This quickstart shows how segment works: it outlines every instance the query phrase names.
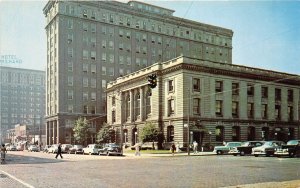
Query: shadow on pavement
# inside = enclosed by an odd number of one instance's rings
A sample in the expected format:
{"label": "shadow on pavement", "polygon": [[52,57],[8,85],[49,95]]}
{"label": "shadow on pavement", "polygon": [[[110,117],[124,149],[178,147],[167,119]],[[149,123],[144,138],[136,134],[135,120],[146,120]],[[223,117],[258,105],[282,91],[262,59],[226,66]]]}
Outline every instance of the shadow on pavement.
{"label": "shadow on pavement", "polygon": [[57,158],[59,159],[55,159],[53,155],[53,159],[45,158],[30,156],[19,155],[11,154],[6,154],[5,164],[3,165],[18,164],[34,164],[51,163],[69,162],[70,162],[63,159]]}

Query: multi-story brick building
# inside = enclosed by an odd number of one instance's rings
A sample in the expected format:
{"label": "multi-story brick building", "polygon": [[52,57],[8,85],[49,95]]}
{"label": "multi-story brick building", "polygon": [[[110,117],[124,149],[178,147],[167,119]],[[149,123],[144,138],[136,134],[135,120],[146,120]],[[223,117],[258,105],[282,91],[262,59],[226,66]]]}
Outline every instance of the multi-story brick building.
{"label": "multi-story brick building", "polygon": [[[145,124],[150,122],[156,125],[163,134],[165,143],[178,142],[183,145],[187,143],[189,133],[191,139],[203,144],[205,143],[220,144],[224,141],[267,140],[273,139],[286,141],[291,139],[300,138],[299,120],[300,110],[300,76],[284,73],[230,64],[212,62],[195,58],[190,58],[182,56],[162,63],[158,63],[120,78],[108,84],[107,93],[108,98],[107,107],[107,123],[115,128],[118,142],[125,141],[133,145]],[[149,89],[147,77],[151,74],[157,74],[157,88]],[[183,125],[189,125],[188,129]]]}
{"label": "multi-story brick building", "polygon": [[33,135],[34,134],[43,134],[44,132],[45,100],[45,71],[26,69],[17,68],[0,66],[0,100],[1,104],[0,107],[1,111],[0,126],[2,139],[4,139],[7,130],[15,128],[15,124],[27,124]]}
{"label": "multi-story brick building", "polygon": [[[168,9],[134,1],[124,3],[113,1],[49,1],[43,10],[46,17],[47,49],[47,71],[46,118],[47,140],[48,144],[63,142],[69,143],[73,142],[72,129],[75,120],[80,116],[95,120],[99,120],[106,115],[106,96],[104,92],[108,82],[114,80],[120,76],[128,74],[156,63],[164,61],[183,55],[228,64],[232,64],[232,30],[201,23],[173,16],[174,11]],[[98,121],[93,124],[90,142],[94,142],[97,131],[102,122]]]}

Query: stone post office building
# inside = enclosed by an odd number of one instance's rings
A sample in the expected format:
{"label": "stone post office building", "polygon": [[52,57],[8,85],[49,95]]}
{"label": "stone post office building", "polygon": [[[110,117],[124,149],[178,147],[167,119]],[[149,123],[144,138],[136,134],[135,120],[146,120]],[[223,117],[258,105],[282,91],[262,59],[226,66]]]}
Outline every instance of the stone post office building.
{"label": "stone post office building", "polygon": [[[300,76],[238,65],[213,62],[195,58],[180,56],[180,57],[161,63],[156,64],[119,78],[107,85],[107,121],[116,131],[117,142],[123,141],[130,145],[140,142],[137,137],[147,122],[154,124],[163,132],[165,145],[172,142],[178,142],[182,145],[186,145],[189,134],[191,143],[195,139],[198,143],[205,144],[210,143],[214,145],[229,141],[263,140],[281,140],[286,141],[291,139],[300,138],[299,120],[300,104]],[[149,89],[147,77],[151,74],[156,74],[158,83],[157,88]],[[184,124],[189,125],[188,129]]]}

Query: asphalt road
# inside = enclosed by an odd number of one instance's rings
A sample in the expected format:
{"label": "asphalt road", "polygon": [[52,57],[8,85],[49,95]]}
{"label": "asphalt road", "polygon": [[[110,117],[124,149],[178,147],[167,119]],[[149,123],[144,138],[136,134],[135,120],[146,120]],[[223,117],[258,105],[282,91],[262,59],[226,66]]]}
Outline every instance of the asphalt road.
{"label": "asphalt road", "polygon": [[65,188],[70,187],[74,188],[105,187],[128,187],[132,188],[137,187],[185,187],[210,188],[232,186],[268,182],[279,182],[293,180],[300,180],[300,158],[253,157],[253,156],[236,157],[232,156],[173,156],[143,156],[139,157],[129,156],[122,157],[116,156],[104,156],[72,155],[64,154],[64,159],[55,159],[53,154],[39,153],[30,153],[26,151],[22,152],[10,152],[7,157],[7,164],[0,166],[0,187],[10,188],[27,187],[46,187]]}

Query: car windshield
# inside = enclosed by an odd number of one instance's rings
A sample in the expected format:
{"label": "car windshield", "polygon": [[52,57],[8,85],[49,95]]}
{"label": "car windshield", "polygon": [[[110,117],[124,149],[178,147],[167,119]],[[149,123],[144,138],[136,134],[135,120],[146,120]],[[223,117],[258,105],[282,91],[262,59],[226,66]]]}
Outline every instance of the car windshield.
{"label": "car windshield", "polygon": [[298,140],[290,140],[292,141],[288,141],[287,144],[288,145],[297,145],[298,144]]}
{"label": "car windshield", "polygon": [[266,142],[262,145],[267,146],[277,146],[278,144],[274,142]]}
{"label": "car windshield", "polygon": [[225,145],[231,147],[236,146],[240,146],[242,144],[238,143],[228,143]]}
{"label": "car windshield", "polygon": [[242,146],[249,146],[249,142],[246,142],[242,143],[241,147]]}

